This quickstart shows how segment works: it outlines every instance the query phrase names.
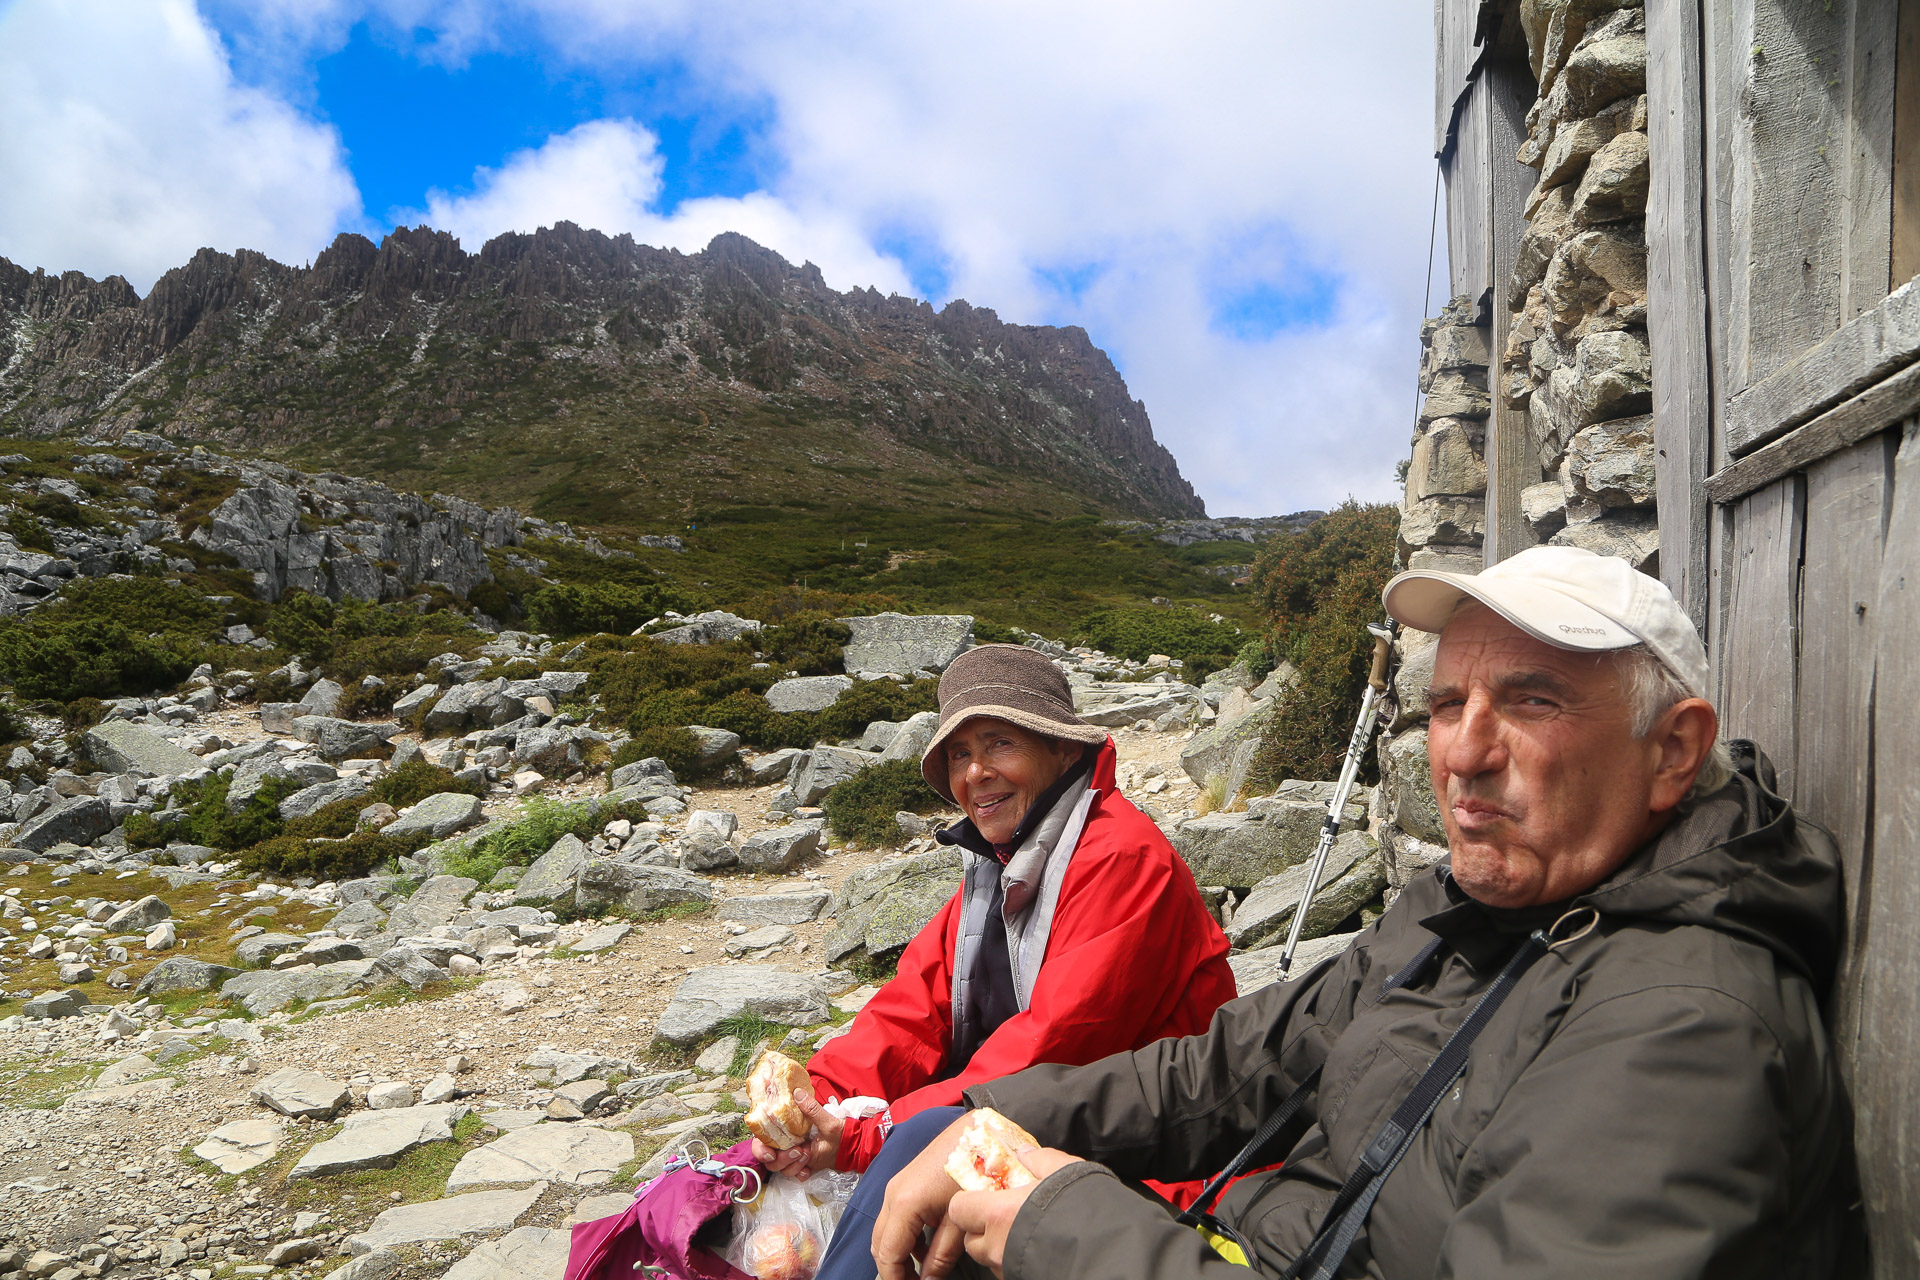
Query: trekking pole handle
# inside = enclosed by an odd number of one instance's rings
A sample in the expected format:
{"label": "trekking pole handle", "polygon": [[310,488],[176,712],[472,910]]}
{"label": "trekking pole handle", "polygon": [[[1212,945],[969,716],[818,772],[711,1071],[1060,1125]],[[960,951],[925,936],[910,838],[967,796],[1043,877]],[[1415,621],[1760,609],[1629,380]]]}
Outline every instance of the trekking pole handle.
{"label": "trekking pole handle", "polygon": [[1378,694],[1387,692],[1389,667],[1391,659],[1391,647],[1394,637],[1394,625],[1390,622],[1384,626],[1369,624],[1368,629],[1374,640],[1372,662],[1368,683]]}

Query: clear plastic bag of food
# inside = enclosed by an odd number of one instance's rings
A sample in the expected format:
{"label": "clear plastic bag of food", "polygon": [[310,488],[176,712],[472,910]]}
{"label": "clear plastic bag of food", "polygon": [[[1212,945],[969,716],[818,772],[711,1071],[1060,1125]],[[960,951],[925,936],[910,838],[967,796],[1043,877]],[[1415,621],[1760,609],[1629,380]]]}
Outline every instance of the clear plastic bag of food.
{"label": "clear plastic bag of food", "polygon": [[734,1208],[734,1233],[724,1256],[727,1263],[760,1280],[812,1280],[824,1255],[835,1226],[857,1181],[857,1174],[819,1173],[804,1183],[782,1175],[768,1176],[763,1194]]}

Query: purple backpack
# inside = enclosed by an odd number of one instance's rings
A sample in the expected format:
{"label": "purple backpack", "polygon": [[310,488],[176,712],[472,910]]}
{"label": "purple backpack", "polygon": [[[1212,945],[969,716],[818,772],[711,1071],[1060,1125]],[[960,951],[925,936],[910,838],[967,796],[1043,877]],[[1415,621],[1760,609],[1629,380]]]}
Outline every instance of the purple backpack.
{"label": "purple backpack", "polygon": [[755,1198],[761,1192],[763,1172],[752,1156],[750,1138],[715,1157],[707,1156],[705,1144],[695,1139],[670,1159],[663,1174],[636,1188],[633,1202],[622,1213],[574,1225],[564,1280],[634,1280],[636,1269],[654,1269],[681,1280],[754,1280],[720,1258],[732,1229],[733,1204]]}

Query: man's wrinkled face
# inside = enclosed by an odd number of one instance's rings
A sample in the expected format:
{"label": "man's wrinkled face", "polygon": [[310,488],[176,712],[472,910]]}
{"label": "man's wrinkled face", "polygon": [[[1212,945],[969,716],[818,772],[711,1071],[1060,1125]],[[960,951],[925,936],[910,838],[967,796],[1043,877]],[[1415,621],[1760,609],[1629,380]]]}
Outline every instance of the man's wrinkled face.
{"label": "man's wrinkled face", "polygon": [[1528,636],[1485,607],[1473,605],[1458,612],[1441,633],[1429,696],[1431,777],[1449,838],[1453,875],[1467,893],[1486,905],[1510,908],[1550,903],[1572,897],[1605,879],[1662,824],[1649,810],[1662,749],[1655,740],[1634,738],[1632,711],[1613,657],[1562,650]]}
{"label": "man's wrinkled face", "polygon": [[1083,745],[1037,734],[999,718],[982,716],[964,721],[945,741],[949,784],[956,800],[987,841],[1001,845],[1010,840],[1035,799],[1064,774],[1084,750]]}

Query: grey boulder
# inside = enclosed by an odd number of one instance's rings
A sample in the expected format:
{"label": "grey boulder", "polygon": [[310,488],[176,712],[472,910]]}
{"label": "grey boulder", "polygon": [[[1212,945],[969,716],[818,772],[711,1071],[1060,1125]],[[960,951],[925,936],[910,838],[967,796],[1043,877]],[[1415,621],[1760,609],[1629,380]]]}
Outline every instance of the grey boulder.
{"label": "grey boulder", "polygon": [[836,928],[823,945],[829,962],[837,962],[849,957],[883,958],[899,953],[958,889],[962,876],[959,850],[944,849],[937,852],[906,857],[853,873],[836,892],[827,912],[837,918]]}
{"label": "grey boulder", "polygon": [[373,960],[347,960],[322,965],[310,970],[282,972],[266,970],[242,973],[226,981],[221,988],[222,1000],[237,1004],[256,1017],[282,1009],[297,1001],[311,1002],[326,999],[335,999],[365,991],[373,986],[376,979]]}
{"label": "grey boulder", "polygon": [[584,862],[577,875],[575,905],[583,912],[613,908],[640,913],[668,906],[686,904],[710,904],[715,896],[711,884],[698,876],[676,868],[630,864],[597,857]]}
{"label": "grey boulder", "polygon": [[481,800],[473,795],[449,792],[428,796],[382,830],[386,836],[411,836],[425,833],[438,841],[479,823],[484,818]]}
{"label": "grey boulder", "polygon": [[894,612],[838,619],[853,633],[843,652],[843,665],[848,672],[893,673],[907,674],[917,670],[942,671],[972,644],[973,617],[964,615],[903,615]]}
{"label": "grey boulder", "polygon": [[809,891],[750,896],[731,899],[726,904],[726,914],[742,922],[752,924],[796,925],[817,919],[832,895],[826,889]]}
{"label": "grey boulder", "polygon": [[293,734],[298,740],[312,744],[320,755],[328,759],[336,759],[374,751],[400,731],[400,726],[392,723],[364,724],[328,716],[306,715],[295,718],[292,725]]}
{"label": "grey boulder", "polygon": [[824,675],[782,679],[768,689],[765,696],[771,708],[776,712],[784,714],[825,710],[835,702],[842,693],[853,686],[853,679],[843,675]]}
{"label": "grey boulder", "polygon": [[804,765],[797,770],[790,787],[799,805],[808,806],[816,804],[834,787],[861,772],[882,762],[883,758],[880,754],[822,745],[811,750]]}
{"label": "grey boulder", "polygon": [[105,922],[105,928],[111,933],[144,932],[171,918],[172,912],[168,904],[155,895],[148,895],[111,914]]}
{"label": "grey boulder", "polygon": [[84,846],[113,830],[116,825],[111,804],[108,800],[92,796],[82,795],[68,798],[22,823],[11,838],[11,846],[39,853],[64,843]]}
{"label": "grey boulder", "polygon": [[134,990],[136,996],[213,990],[229,979],[240,976],[241,970],[175,955],[163,960],[146,974]]}
{"label": "grey boulder", "polygon": [[650,757],[615,768],[608,778],[609,791],[619,790],[647,780],[656,780],[671,786],[676,784],[676,778],[664,761],[656,757]]}
{"label": "grey boulder", "polygon": [[659,1039],[673,1046],[687,1046],[709,1037],[727,1020],[749,1014],[789,1027],[814,1026],[829,1019],[829,1003],[825,988],[813,977],[758,965],[737,965],[694,970],[680,983],[657,1025]]}
{"label": "grey boulder", "polygon": [[538,903],[555,902],[570,903],[578,874],[591,855],[586,845],[576,836],[569,834],[563,836],[544,854],[529,867],[514,888],[515,902]]}
{"label": "grey boulder", "polygon": [[201,759],[150,730],[124,721],[110,721],[87,730],[82,741],[87,756],[102,770],[111,773],[133,773],[148,776],[180,776],[205,767]]}
{"label": "grey boulder", "polygon": [[743,869],[756,872],[786,872],[804,857],[818,850],[821,831],[819,823],[804,822],[767,830],[750,837],[738,849],[738,862]]}
{"label": "grey boulder", "polygon": [[250,1092],[253,1101],[292,1118],[329,1119],[351,1105],[351,1093],[348,1087],[317,1072],[289,1066],[275,1072],[258,1082]]}
{"label": "grey boulder", "polygon": [[[1387,883],[1384,865],[1375,842],[1361,831],[1349,831],[1338,838],[1329,853],[1322,880],[1307,911],[1302,938],[1323,937],[1382,892]],[[1261,881],[1236,907],[1225,931],[1235,947],[1252,950],[1283,943],[1312,867],[1302,864]]]}
{"label": "grey boulder", "polygon": [[345,800],[357,800],[368,792],[369,784],[360,775],[349,775],[333,781],[324,782],[304,788],[285,797],[280,803],[278,810],[280,817],[289,821],[308,816],[332,804]]}

